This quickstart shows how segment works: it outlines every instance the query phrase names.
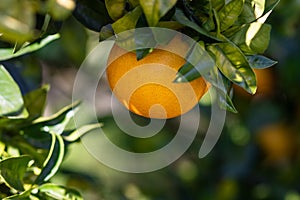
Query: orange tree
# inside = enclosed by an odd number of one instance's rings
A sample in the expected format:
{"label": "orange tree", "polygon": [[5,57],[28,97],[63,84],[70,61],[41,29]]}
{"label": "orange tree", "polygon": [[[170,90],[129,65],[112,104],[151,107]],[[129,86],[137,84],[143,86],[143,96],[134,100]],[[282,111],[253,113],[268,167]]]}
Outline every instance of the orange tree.
{"label": "orange tree", "polygon": [[[37,61],[32,61],[31,52],[38,50],[59,37],[59,30],[64,20],[71,14],[85,27],[99,33],[100,41],[127,30],[139,27],[161,27],[179,31],[193,38],[200,45],[195,45],[186,55],[187,60],[193,60],[196,65],[187,62],[182,64],[178,71],[176,82],[191,81],[201,76],[200,72],[204,65],[209,69],[205,79],[218,91],[218,101],[220,106],[233,112],[237,112],[231,100],[233,83],[238,85],[250,94],[254,94],[257,88],[254,70],[272,66],[276,62],[262,55],[267,48],[270,38],[271,26],[264,22],[277,4],[279,0],[196,0],[192,1],[184,0],[77,0],[35,0],[1,0],[0,5],[0,65],[0,139],[0,170],[1,178],[0,197],[6,199],[81,199],[80,194],[72,189],[50,183],[50,179],[57,171],[64,158],[65,151],[70,143],[78,141],[81,135],[99,125],[89,125],[76,129],[69,124],[73,114],[78,108],[78,104],[67,106],[57,113],[49,117],[43,117],[46,96],[49,87],[45,85],[38,87],[40,80],[34,80],[39,83],[33,86],[31,79],[24,83],[18,79],[14,69],[21,62],[25,69],[37,65]],[[135,43],[139,44],[150,38],[155,42],[160,43],[153,33],[146,36],[135,38]],[[138,48],[136,52],[137,59],[142,59],[150,53],[152,49]]]}

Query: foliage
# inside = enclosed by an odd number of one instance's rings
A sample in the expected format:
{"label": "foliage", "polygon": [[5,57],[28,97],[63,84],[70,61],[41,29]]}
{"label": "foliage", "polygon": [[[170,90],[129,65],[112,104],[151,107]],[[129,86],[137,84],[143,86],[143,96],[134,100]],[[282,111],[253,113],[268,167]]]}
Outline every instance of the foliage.
{"label": "foliage", "polygon": [[[61,25],[71,14],[85,27],[99,33],[99,39],[103,40],[117,33],[134,28],[152,26],[173,29],[184,33],[196,40],[200,45],[193,48],[186,56],[188,62],[183,65],[179,71],[175,81],[192,80],[200,76],[204,76],[218,92],[218,99],[221,106],[233,112],[237,111],[231,100],[233,84],[238,85],[250,94],[254,94],[257,89],[256,77],[253,69],[270,67],[276,62],[262,55],[269,46],[271,26],[265,23],[266,19],[277,4],[279,0],[233,0],[229,1],[221,0],[160,0],[156,1],[150,0],[69,0],[63,1],[57,0],[1,0],[0,5],[0,130],[0,151],[1,199],[81,199],[80,194],[72,189],[50,183],[50,180],[58,170],[71,143],[78,141],[81,135],[100,126],[99,124],[84,126],[76,130],[68,126],[74,113],[78,111],[79,104],[70,105],[49,117],[42,117],[49,87],[46,85],[26,91],[22,89],[23,85],[17,82],[11,73],[11,65],[19,61],[23,62],[35,51],[58,39]],[[149,49],[143,49],[136,54],[140,60],[149,53]],[[137,46],[144,42],[145,38],[134,38]],[[157,43],[161,42],[154,34],[150,34],[151,40]],[[194,61],[199,64],[194,66],[188,61]]]}
{"label": "foliage", "polygon": [[[271,25],[265,24],[265,21],[278,2],[270,0],[253,1],[236,0],[226,1],[222,0],[218,1],[189,1],[185,0],[177,1],[124,1],[98,1],[92,5],[103,8],[101,13],[105,13],[101,22],[105,21],[106,23],[98,23],[96,29],[92,28],[93,30],[100,31],[100,41],[117,33],[127,30],[140,27],[154,26],[178,30],[188,35],[197,41],[204,48],[199,50],[197,46],[187,56],[187,63],[179,70],[178,75],[175,81],[180,82],[186,80],[190,81],[202,75],[218,90],[220,106],[234,112],[237,112],[229,96],[232,89],[232,83],[241,87],[251,94],[255,94],[257,87],[255,74],[252,68],[262,68],[274,65],[276,62],[269,59],[261,55],[267,49],[270,38]],[[87,27],[95,27],[94,21],[98,21],[99,15],[89,16],[94,20],[86,20],[86,14],[75,9],[75,17]],[[159,43],[159,39],[153,34],[148,34],[134,39],[138,47],[141,43],[148,42],[151,37],[154,42]],[[137,49],[137,57],[140,59],[150,53],[149,49],[144,49],[144,53]],[[89,1],[85,2],[79,0],[78,4],[86,8],[90,5]],[[197,65],[193,67],[190,63],[191,60],[196,60]],[[90,7],[91,13],[95,8]],[[107,25],[109,21],[111,26]]]}

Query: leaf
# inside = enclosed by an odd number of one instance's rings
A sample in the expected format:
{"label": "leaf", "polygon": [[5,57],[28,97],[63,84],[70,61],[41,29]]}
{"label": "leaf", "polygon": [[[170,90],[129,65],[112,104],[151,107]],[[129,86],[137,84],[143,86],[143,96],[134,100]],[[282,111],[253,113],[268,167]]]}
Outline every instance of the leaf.
{"label": "leaf", "polygon": [[36,177],[35,184],[41,185],[44,182],[48,181],[51,177],[55,175],[55,174],[58,170],[63,160],[63,159],[65,152],[65,147],[64,142],[62,136],[58,135],[54,133],[50,133],[52,137],[52,140],[50,149],[47,157],[44,163],[44,166],[41,172],[37,178]]}
{"label": "leaf", "polygon": [[140,6],[138,6],[133,10],[122,17],[112,24],[112,27],[115,33],[117,34],[127,30],[134,29],[138,20],[142,13],[142,10]]}
{"label": "leaf", "polygon": [[7,71],[1,64],[0,66],[0,117],[3,116],[14,118],[25,118],[29,115],[24,107],[24,104],[21,92],[17,84],[16,83]]}
{"label": "leaf", "polygon": [[140,28],[142,29],[138,29],[134,32],[134,36],[136,56],[137,60],[140,60],[150,53],[156,45],[157,43],[155,39],[151,28],[147,27],[147,23],[146,19],[144,15],[141,15],[138,20],[136,24],[136,28]]}
{"label": "leaf", "polygon": [[99,36],[99,40],[100,42],[105,40],[113,36],[114,34],[114,32],[112,28],[111,24],[110,24],[103,26],[100,31]]}
{"label": "leaf", "polygon": [[212,2],[211,0],[212,7],[217,11],[219,11],[225,4],[225,0],[213,0]]}
{"label": "leaf", "polygon": [[278,4],[281,1],[279,0],[266,0],[265,7],[266,7],[263,14],[258,20],[258,22],[263,23],[264,23],[273,10]]}
{"label": "leaf", "polygon": [[242,11],[244,2],[244,0],[232,0],[227,4],[218,12],[220,23],[220,30],[223,31],[225,30],[234,24],[234,23],[238,18],[238,17]]}
{"label": "leaf", "polygon": [[241,24],[244,24],[253,22],[257,19],[263,15],[265,8],[265,1],[259,0],[245,0],[244,6],[241,15],[239,16],[239,20]]}
{"label": "leaf", "polygon": [[43,193],[44,194],[48,197],[52,199],[56,199],[73,200],[83,200],[83,199],[79,192],[75,191],[77,190],[67,188],[63,186],[58,185],[51,183],[41,185],[38,189],[39,193]]}
{"label": "leaf", "polygon": [[199,76],[208,72],[215,66],[215,62],[205,49],[198,43],[196,43],[189,53],[187,57],[187,63],[186,63],[180,68],[174,81],[175,82],[184,82],[194,80],[194,79],[199,77]]}
{"label": "leaf", "polygon": [[53,115],[48,117],[41,117],[37,119],[32,122],[33,126],[37,126],[38,127],[44,131],[50,133],[61,134],[70,121],[78,110],[79,110],[79,106],[80,102],[76,102],[63,108],[59,111]]}
{"label": "leaf", "polygon": [[183,25],[192,29],[196,31],[202,35],[207,37],[215,41],[219,41],[221,40],[211,35],[204,29],[199,26],[195,23],[189,20],[184,14],[181,10],[177,9],[176,10],[174,17],[174,20]]}
{"label": "leaf", "polygon": [[277,61],[272,60],[264,56],[260,55],[253,55],[251,56],[247,56],[247,59],[251,67],[257,69],[262,69],[270,67],[278,63],[277,62]]}
{"label": "leaf", "polygon": [[216,88],[217,94],[216,92],[218,104],[220,107],[221,108],[229,111],[235,113],[237,113],[237,111],[228,93],[230,92],[229,89],[231,86],[230,81],[220,73],[219,69],[215,66],[209,73],[205,75],[205,79],[210,82],[215,90]]}
{"label": "leaf", "polygon": [[13,188],[19,191],[24,191],[23,184],[23,177],[27,169],[28,165],[28,164],[31,159],[29,156],[20,156],[18,157],[11,157],[0,162],[0,170],[1,175],[5,180],[8,185]]}
{"label": "leaf", "polygon": [[105,0],[105,5],[110,17],[115,21],[120,18],[125,14],[125,5],[126,1],[124,0]]}
{"label": "leaf", "polygon": [[13,195],[5,198],[2,200],[33,200],[29,197],[31,196],[31,191],[35,189],[36,188],[32,188],[30,189],[25,191],[18,194]]}
{"label": "leaf", "polygon": [[56,35],[50,35],[45,38],[41,40],[28,45],[24,47],[15,53],[12,52],[14,52],[14,48],[0,48],[0,61],[2,61],[17,57],[25,54],[28,53],[38,50],[42,48],[51,42],[58,39],[61,36],[58,34],[54,34]]}
{"label": "leaf", "polygon": [[66,134],[63,134],[64,141],[65,140],[69,142],[74,142],[80,138],[80,137],[89,132],[95,129],[101,128],[104,125],[102,124],[96,123],[98,124],[91,124],[83,126],[70,133],[69,132],[66,136]]}
{"label": "leaf", "polygon": [[265,0],[265,9],[263,15],[264,15],[271,11],[277,6],[280,1],[281,0]]}
{"label": "leaf", "polygon": [[156,26],[160,19],[162,17],[176,4],[177,0],[141,0],[139,1],[147,20],[149,26],[151,27]]}
{"label": "leaf", "polygon": [[27,93],[24,97],[24,104],[29,114],[29,118],[32,120],[37,118],[41,116],[44,110],[45,105],[48,91],[49,91],[49,85],[45,85],[40,88],[30,92],[31,93]]}
{"label": "leaf", "polygon": [[216,45],[207,47],[209,48],[207,49],[215,55],[216,63],[217,66],[224,75],[225,76],[231,81],[243,88],[248,92],[253,95],[256,91],[257,86],[256,85],[256,79],[255,75],[248,62],[242,53],[236,47],[229,43],[223,43]]}
{"label": "leaf", "polygon": [[97,32],[99,32],[102,26],[106,25],[112,22],[112,20],[109,15],[107,11],[104,3],[100,0],[77,0],[75,9],[73,12],[73,16],[81,23],[87,28]]}
{"label": "leaf", "polygon": [[271,26],[268,24],[264,24],[257,22],[253,22],[253,23],[243,26],[241,30],[231,37],[232,42],[233,42],[246,54],[251,54],[264,53],[264,52],[267,48],[269,44],[270,38]]}
{"label": "leaf", "polygon": [[7,0],[1,0],[0,3],[0,18],[1,16],[0,25],[1,40],[5,40],[14,44],[16,40],[22,43],[29,40],[32,40],[35,36],[34,28],[35,24],[35,15],[36,3],[33,1],[29,1]]}
{"label": "leaf", "polygon": [[64,3],[59,2],[61,1],[53,0],[48,0],[46,3],[47,8],[47,12],[56,20],[63,20],[67,18],[71,13],[75,7],[75,0],[72,0],[64,1]]}

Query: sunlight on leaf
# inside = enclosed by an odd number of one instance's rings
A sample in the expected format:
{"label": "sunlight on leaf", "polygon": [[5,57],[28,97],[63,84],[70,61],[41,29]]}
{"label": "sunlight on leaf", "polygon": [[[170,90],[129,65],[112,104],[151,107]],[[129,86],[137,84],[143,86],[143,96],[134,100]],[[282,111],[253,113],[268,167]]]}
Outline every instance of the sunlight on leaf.
{"label": "sunlight on leaf", "polygon": [[65,145],[62,136],[58,135],[54,133],[51,133],[52,139],[52,141],[48,156],[45,161],[44,164],[44,166],[41,172],[35,181],[35,184],[40,184],[48,180],[55,175],[59,168],[63,160],[63,159],[65,152]]}
{"label": "sunlight on leaf", "polygon": [[38,50],[42,48],[51,42],[60,38],[60,35],[58,34],[54,34],[56,35],[50,35],[40,41],[36,42],[35,42],[24,47],[15,53],[14,52],[14,48],[1,48],[0,51],[0,61],[6,60],[20,56],[24,54],[32,52]]}
{"label": "sunlight on leaf", "polygon": [[8,72],[4,67],[3,65],[0,65],[0,116],[4,116],[12,118],[25,118],[29,115],[27,111],[24,107],[24,103],[20,89],[16,82],[14,80]]}

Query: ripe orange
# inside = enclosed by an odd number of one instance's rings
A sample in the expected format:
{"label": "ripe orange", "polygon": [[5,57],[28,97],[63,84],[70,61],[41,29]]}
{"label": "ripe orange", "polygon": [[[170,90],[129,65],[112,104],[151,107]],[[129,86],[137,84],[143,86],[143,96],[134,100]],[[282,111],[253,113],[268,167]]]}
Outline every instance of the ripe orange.
{"label": "ripe orange", "polygon": [[[136,114],[149,118],[160,118],[160,119],[176,117],[185,113],[192,109],[198,102],[208,89],[208,85],[205,80],[201,77],[190,82],[184,83],[174,83],[173,81],[179,68],[185,63],[185,59],[172,52],[157,48],[141,60],[137,61],[135,53],[127,51],[115,44],[110,53],[108,60],[108,65],[106,71],[108,81],[113,93],[117,98],[127,109]],[[188,50],[188,45],[183,42],[180,36],[176,35],[165,48],[185,52]]]}

